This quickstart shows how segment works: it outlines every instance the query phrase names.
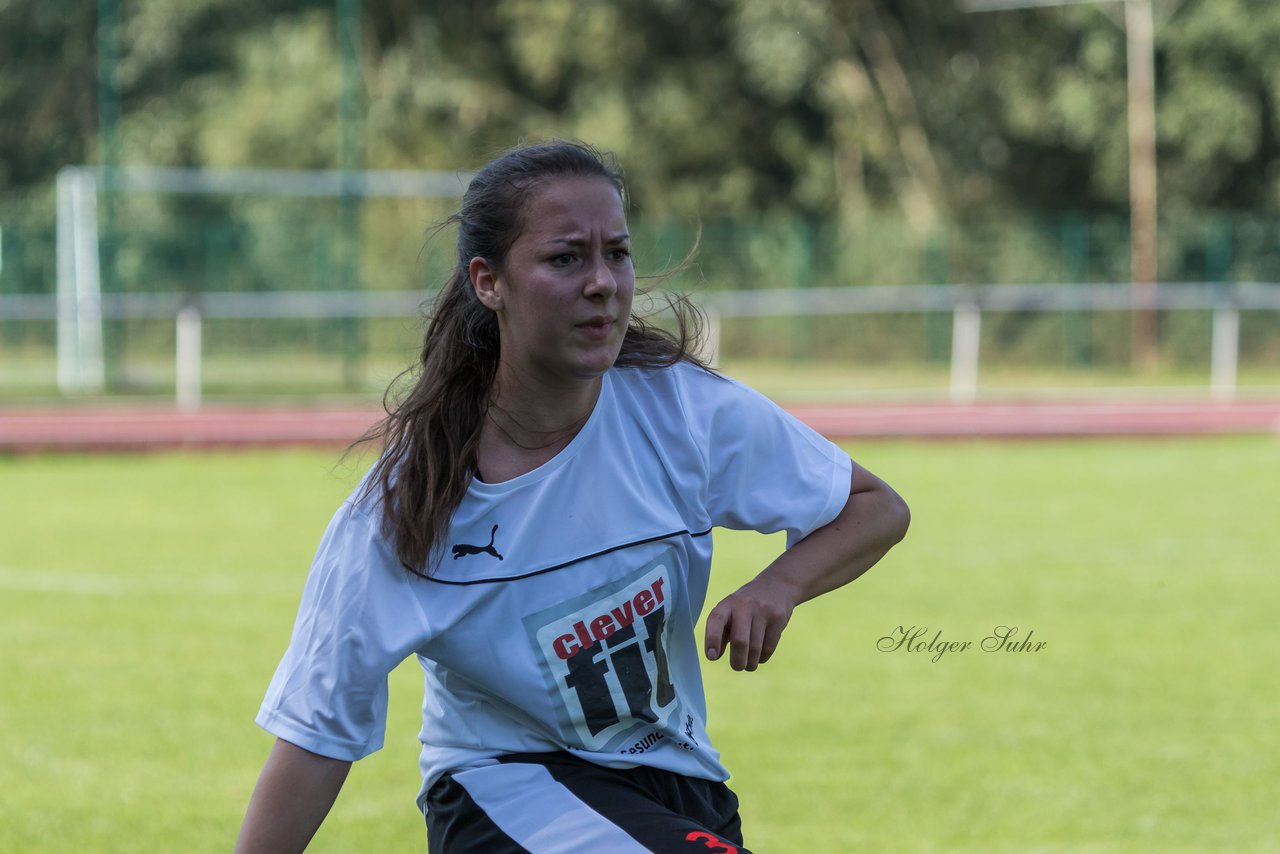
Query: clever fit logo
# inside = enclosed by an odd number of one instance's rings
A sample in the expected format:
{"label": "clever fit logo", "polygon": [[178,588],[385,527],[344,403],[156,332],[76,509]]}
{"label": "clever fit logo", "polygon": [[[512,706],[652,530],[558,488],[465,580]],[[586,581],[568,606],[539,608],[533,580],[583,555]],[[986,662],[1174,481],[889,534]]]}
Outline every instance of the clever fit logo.
{"label": "clever fit logo", "polygon": [[623,587],[597,593],[584,605],[580,599],[567,605],[568,613],[542,614],[531,619],[542,624],[529,626],[549,672],[550,680],[564,703],[564,722],[572,732],[573,740],[592,750],[611,749],[637,727],[659,725],[674,712],[676,696],[671,680],[665,640],[669,585],[663,565],[652,565]]}

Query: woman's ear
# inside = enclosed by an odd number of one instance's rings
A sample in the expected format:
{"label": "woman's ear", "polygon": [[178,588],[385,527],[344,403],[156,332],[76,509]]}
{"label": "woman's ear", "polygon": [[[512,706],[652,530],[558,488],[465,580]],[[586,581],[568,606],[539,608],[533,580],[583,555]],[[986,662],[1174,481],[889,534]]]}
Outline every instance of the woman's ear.
{"label": "woman's ear", "polygon": [[481,257],[474,257],[469,264],[469,273],[472,285],[479,300],[482,304],[491,310],[496,311],[502,308],[503,300],[498,288],[498,273],[488,261]]}

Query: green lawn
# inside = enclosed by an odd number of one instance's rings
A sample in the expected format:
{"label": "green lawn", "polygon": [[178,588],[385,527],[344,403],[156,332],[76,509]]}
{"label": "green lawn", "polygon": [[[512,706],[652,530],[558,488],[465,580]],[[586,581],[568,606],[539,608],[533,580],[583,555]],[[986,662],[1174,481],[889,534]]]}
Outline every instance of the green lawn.
{"label": "green lawn", "polygon": [[[774,661],[755,674],[733,673],[723,663],[706,667],[712,727],[741,797],[749,844],[758,852],[939,851],[1272,851],[1280,849],[1280,755],[1277,604],[1280,600],[1280,538],[1276,518],[1280,444],[1274,436],[1201,440],[990,443],[869,443],[852,450],[855,458],[897,486],[913,506],[913,531],[886,562],[850,588],[800,608]],[[328,452],[0,458],[0,851],[227,851],[270,740],[251,721],[287,638],[310,557],[330,514],[360,473]],[[421,851],[424,833],[413,805],[420,676],[412,662],[394,674],[387,749],[358,764],[312,851]],[[759,568],[771,544],[749,534],[717,538],[716,592],[727,592]],[[877,650],[878,640],[913,625],[975,647],[943,654]],[[983,652],[977,645],[999,625],[1046,644],[1039,652]]]}

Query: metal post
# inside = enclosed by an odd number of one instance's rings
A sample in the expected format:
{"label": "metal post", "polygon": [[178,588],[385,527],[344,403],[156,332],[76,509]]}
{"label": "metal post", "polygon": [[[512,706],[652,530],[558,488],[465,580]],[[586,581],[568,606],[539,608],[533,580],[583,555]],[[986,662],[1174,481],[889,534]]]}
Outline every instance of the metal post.
{"label": "metal post", "polygon": [[[121,111],[121,97],[118,72],[121,50],[120,28],[121,20],[119,0],[98,0],[97,60],[98,86],[98,108],[100,160],[109,171],[119,168],[121,150],[119,130]],[[108,191],[114,191],[113,176],[107,176]]]}
{"label": "metal post", "polygon": [[[1088,281],[1088,262],[1090,235],[1089,224],[1085,218],[1077,214],[1067,214],[1062,218],[1061,235],[1063,255],[1063,281],[1083,286]],[[1068,368],[1086,367],[1091,363],[1092,327],[1092,315],[1086,310],[1065,309],[1063,313],[1064,325],[1064,360]]]}
{"label": "metal post", "polygon": [[103,333],[97,216],[97,201],[96,182],[91,171],[81,170],[73,184],[73,210],[78,221],[75,233],[75,264],[76,322],[79,382],[82,390],[95,392],[103,389],[105,383],[103,349]]}
{"label": "metal post", "polygon": [[59,171],[56,181],[56,339],[57,385],[62,394],[72,394],[79,391],[79,374],[77,362],[78,344],[76,331],[78,315],[76,309],[75,270],[75,227],[72,186],[76,170],[65,168]]}
{"label": "metal post", "polygon": [[1208,281],[1214,282],[1215,304],[1212,326],[1210,395],[1214,401],[1230,402],[1236,397],[1239,349],[1239,313],[1230,293],[1232,277],[1234,238],[1233,222],[1223,216],[1210,222],[1206,239],[1205,275]]}
{"label": "metal post", "polygon": [[806,310],[793,315],[792,327],[791,358],[792,362],[813,360],[815,351],[815,316],[804,292],[814,288],[817,244],[816,223],[802,217],[795,222],[795,259],[793,287],[798,288],[797,299],[801,301]]}
{"label": "metal post", "polygon": [[1212,329],[1211,362],[1211,380],[1210,393],[1213,401],[1228,402],[1234,400],[1237,388],[1239,341],[1239,311],[1234,305],[1220,305],[1214,310]]}
{"label": "metal post", "polygon": [[180,309],[176,317],[176,405],[182,412],[194,412],[200,408],[202,401],[202,316],[198,306],[191,304]]}
{"label": "metal post", "polygon": [[1153,368],[1158,358],[1156,306],[1158,282],[1156,128],[1154,54],[1154,26],[1151,0],[1125,0],[1128,61],[1128,112],[1130,161],[1131,271],[1133,314],[1132,360],[1136,367]]}
{"label": "metal post", "polygon": [[65,394],[102,390],[104,383],[102,340],[101,292],[99,269],[96,180],[91,169],[67,168],[59,172],[57,180],[57,378],[60,391]]}
{"label": "metal post", "polygon": [[[950,280],[950,235],[946,230],[936,229],[928,237],[924,249],[924,272],[927,285],[935,286],[947,284]],[[934,312],[924,312],[923,317],[925,337],[925,359],[931,363],[941,363],[946,357],[946,331],[943,327],[946,319]]]}
{"label": "metal post", "polygon": [[[118,292],[122,288],[117,271],[118,225],[120,221],[117,202],[122,155],[121,132],[122,98],[119,72],[122,52],[122,17],[120,0],[98,0],[97,63],[98,85],[98,159],[101,166],[102,214],[101,229],[95,219],[95,243],[100,245],[100,262],[95,260],[95,268],[100,263],[108,292]],[[123,363],[126,340],[122,331],[109,338],[112,365]],[[98,359],[102,358],[102,343],[98,343]],[[101,337],[102,329],[100,322],[96,333]],[[106,376],[96,384],[101,389]]]}
{"label": "metal post", "polygon": [[[341,68],[340,113],[340,167],[342,171],[342,193],[340,203],[341,287],[345,290],[361,290],[361,218],[362,198],[360,184],[360,171],[364,167],[361,48],[362,30],[361,22],[362,0],[336,0],[335,14],[338,48]],[[348,318],[341,321],[344,383],[351,389],[360,383],[360,363],[364,348],[359,319]]]}
{"label": "metal post", "polygon": [[951,362],[950,399],[952,403],[969,404],[975,402],[977,396],[981,316],[978,304],[970,300],[957,304],[954,308]]}

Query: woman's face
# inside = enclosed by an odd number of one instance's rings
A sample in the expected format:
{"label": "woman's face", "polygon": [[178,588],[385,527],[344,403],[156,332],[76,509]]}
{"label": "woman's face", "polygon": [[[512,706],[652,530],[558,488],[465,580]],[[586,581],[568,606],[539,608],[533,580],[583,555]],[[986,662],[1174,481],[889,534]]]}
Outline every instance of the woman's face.
{"label": "woman's face", "polygon": [[520,379],[558,388],[599,377],[615,363],[627,329],[634,291],[634,276],[626,221],[621,198],[610,180],[594,177],[551,178],[535,185],[526,196],[521,216],[522,229],[500,269],[479,257],[471,260],[470,274],[480,300],[497,314],[501,339],[501,362]]}

